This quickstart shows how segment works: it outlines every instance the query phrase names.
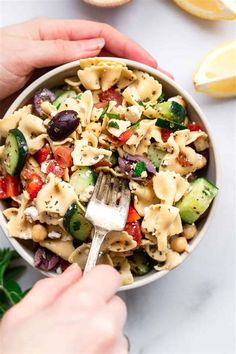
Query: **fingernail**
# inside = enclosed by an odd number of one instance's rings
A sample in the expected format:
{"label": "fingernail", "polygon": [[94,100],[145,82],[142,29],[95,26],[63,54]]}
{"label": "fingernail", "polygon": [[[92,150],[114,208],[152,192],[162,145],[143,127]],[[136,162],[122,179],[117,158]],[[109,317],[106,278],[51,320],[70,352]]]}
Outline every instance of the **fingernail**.
{"label": "fingernail", "polygon": [[79,42],[83,50],[91,51],[95,50],[99,50],[103,48],[105,44],[105,40],[102,38],[94,38],[96,39],[84,40]]}

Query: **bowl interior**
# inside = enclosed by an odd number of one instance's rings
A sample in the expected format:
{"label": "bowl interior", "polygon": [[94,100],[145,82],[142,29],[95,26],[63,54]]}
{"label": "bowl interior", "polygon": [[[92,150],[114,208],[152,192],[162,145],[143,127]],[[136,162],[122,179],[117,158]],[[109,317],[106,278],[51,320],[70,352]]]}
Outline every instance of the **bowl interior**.
{"label": "bowl interior", "polygon": [[[218,183],[217,161],[213,142],[205,116],[197,104],[189,94],[176,83],[168,77],[160,72],[145,65],[130,60],[110,58],[108,59],[125,62],[130,68],[142,70],[147,72],[156,78],[163,86],[163,90],[166,94],[168,98],[180,94],[184,98],[187,103],[188,116],[191,120],[201,124],[209,135],[210,141],[209,155],[210,157],[207,167],[200,171],[200,174],[205,176],[208,179],[217,185]],[[5,114],[7,115],[12,113],[17,109],[25,105],[33,95],[35,91],[45,87],[49,88],[54,88],[63,84],[65,78],[76,75],[79,65],[79,60],[59,67],[47,73],[38,79],[25,89],[13,103]],[[195,248],[203,236],[205,230],[211,219],[215,204],[215,200],[209,209],[206,217],[198,222],[198,236],[189,242],[190,248],[190,253]],[[141,277],[136,277],[134,283],[132,284],[121,287],[121,290],[126,290],[135,288],[146,284],[165,275],[169,271],[165,270],[159,272],[153,271],[146,275]],[[29,248],[29,243],[19,240],[13,238],[9,238],[10,242],[17,251],[27,262],[33,266],[33,251]],[[0,212],[0,224],[5,234],[8,235],[6,227],[6,220]],[[5,202],[0,202],[0,211],[4,210],[6,206]],[[55,276],[54,272],[40,272],[47,276]],[[181,256],[183,260],[189,255],[185,252]]]}

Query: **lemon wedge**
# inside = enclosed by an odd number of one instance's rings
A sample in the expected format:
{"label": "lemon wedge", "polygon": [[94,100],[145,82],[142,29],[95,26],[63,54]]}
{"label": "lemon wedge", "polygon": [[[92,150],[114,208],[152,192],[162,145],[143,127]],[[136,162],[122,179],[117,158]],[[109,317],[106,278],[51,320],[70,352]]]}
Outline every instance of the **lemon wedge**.
{"label": "lemon wedge", "polygon": [[219,20],[223,19],[228,20],[236,19],[236,0],[173,0],[176,4],[184,10],[194,15],[204,19],[213,20]]}
{"label": "lemon wedge", "polygon": [[205,57],[193,76],[193,83],[197,91],[205,93],[211,96],[218,97],[231,97],[236,96],[236,40],[228,42],[221,46],[213,50]]}

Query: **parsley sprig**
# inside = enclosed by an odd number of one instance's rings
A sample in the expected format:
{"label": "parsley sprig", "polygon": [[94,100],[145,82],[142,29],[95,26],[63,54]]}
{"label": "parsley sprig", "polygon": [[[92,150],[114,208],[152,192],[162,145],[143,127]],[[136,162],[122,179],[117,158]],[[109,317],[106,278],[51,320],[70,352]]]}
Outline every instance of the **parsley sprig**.
{"label": "parsley sprig", "polygon": [[20,301],[24,296],[27,293],[23,291],[19,285],[16,280],[25,270],[25,266],[17,265],[15,264],[15,260],[19,259],[19,255],[14,251],[9,249],[0,249],[0,319],[8,309],[13,305]]}

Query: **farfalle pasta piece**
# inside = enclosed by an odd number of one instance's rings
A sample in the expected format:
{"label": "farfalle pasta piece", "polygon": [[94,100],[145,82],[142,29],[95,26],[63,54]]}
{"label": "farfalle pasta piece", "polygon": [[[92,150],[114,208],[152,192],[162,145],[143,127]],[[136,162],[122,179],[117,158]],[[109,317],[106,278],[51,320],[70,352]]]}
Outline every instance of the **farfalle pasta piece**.
{"label": "farfalle pasta piece", "polygon": [[124,88],[136,79],[136,77],[132,71],[128,69],[125,65],[119,62],[102,60],[104,61],[95,60],[98,58],[94,58],[96,59],[89,61],[80,63],[80,65],[83,70],[78,70],[78,76],[81,82],[86,89],[93,90],[98,90],[101,88],[103,92],[107,90],[116,84],[117,84],[119,88]]}
{"label": "farfalle pasta piece", "polygon": [[[186,175],[204,167],[206,165],[207,161],[203,155],[196,153],[194,149],[186,145],[195,140],[191,139],[190,141],[190,131],[188,129],[184,130],[177,131],[173,134],[171,134],[167,142],[172,148],[172,152],[166,154],[161,163],[158,171],[167,171],[165,170],[174,171],[182,175]],[[187,163],[182,166],[179,160],[180,153],[186,159]],[[197,138],[197,134],[195,137]]]}
{"label": "farfalle pasta piece", "polygon": [[145,244],[144,248],[147,254],[153,259],[159,262],[165,262],[167,258],[167,256],[166,252],[162,252],[158,250],[157,244],[152,245],[150,242]]}
{"label": "farfalle pasta piece", "polygon": [[90,132],[96,136],[98,138],[100,135],[102,131],[102,127],[100,122],[90,122],[90,123],[86,125],[85,130],[86,131]]}
{"label": "farfalle pasta piece", "polygon": [[154,192],[152,183],[150,183],[146,185],[140,184],[132,180],[129,184],[130,189],[132,194],[134,194],[134,204],[135,208],[141,217],[145,215],[145,208],[153,204],[155,204],[159,203],[159,199],[156,196]]}
{"label": "farfalle pasta piece", "polygon": [[148,232],[153,234],[157,239],[158,250],[162,252],[167,250],[167,238],[170,236],[181,233],[183,229],[179,213],[179,209],[169,205],[157,204],[156,205],[152,205],[148,207],[145,211],[144,218],[142,222],[142,228],[144,232]]}
{"label": "farfalle pasta piece", "polygon": [[139,126],[135,129],[133,134],[123,146],[123,150],[127,152],[132,155],[142,155],[146,153],[147,153],[148,147],[150,144],[150,136],[148,136],[148,134],[149,130],[153,128],[155,124],[155,121],[145,119],[140,122]]}
{"label": "farfalle pasta piece", "polygon": [[80,62],[80,66],[83,70],[84,69],[88,67],[97,66],[103,66],[120,67],[124,67],[127,65],[122,63],[122,62],[110,60],[111,59],[104,59],[97,57],[93,57],[95,58],[81,59]]}
{"label": "farfalle pasta piece", "polygon": [[65,242],[66,241],[73,241],[73,237],[64,230],[65,229],[61,227],[61,225],[57,224],[59,225],[47,225],[48,237],[48,238],[53,239],[60,239],[60,240]]}
{"label": "farfalle pasta piece", "polygon": [[131,272],[131,268],[129,263],[126,257],[118,256],[113,256],[111,253],[111,257],[113,264],[113,266],[117,269],[121,276],[122,284],[123,285],[131,284],[134,281],[133,276]]}
{"label": "farfalle pasta piece", "polygon": [[81,92],[80,86],[81,84],[80,79],[79,81],[78,76],[71,76],[73,77],[66,78],[65,77],[64,82],[70,86],[77,92]]}
{"label": "farfalle pasta piece", "polygon": [[51,102],[47,101],[42,101],[41,105],[40,105],[42,112],[43,116],[47,117],[51,117],[55,114],[57,113],[57,109],[56,108]]}
{"label": "farfalle pasta piece", "polygon": [[206,150],[208,147],[209,149],[209,143],[208,136],[205,132],[201,131],[190,131],[188,141],[187,139],[186,145],[191,145],[189,144],[193,143],[197,152],[200,152]]}
{"label": "farfalle pasta piece", "polygon": [[158,173],[153,177],[153,188],[156,195],[159,200],[163,203],[168,205],[172,205],[182,198],[182,197],[189,187],[189,184],[187,180],[176,173],[172,171],[162,171]]}
{"label": "farfalle pasta piece", "polygon": [[45,139],[47,136],[46,132],[46,128],[42,119],[36,116],[31,114],[27,114],[22,117],[19,123],[19,129],[23,134],[26,140],[28,148],[29,153],[32,154],[36,153],[44,144],[45,143]]}
{"label": "farfalle pasta piece", "polygon": [[70,256],[74,251],[75,249],[71,240],[67,241],[60,240],[51,240],[47,239],[41,242],[40,241],[40,245],[45,248],[46,248],[57,255],[63,259],[68,261]]}
{"label": "farfalle pasta piece", "polygon": [[166,253],[166,260],[164,265],[158,265],[154,266],[154,269],[158,271],[165,270],[170,270],[178,266],[182,261],[182,259],[179,253],[176,252],[171,250],[172,249],[168,249]]}
{"label": "farfalle pasta piece", "polygon": [[73,159],[73,164],[76,166],[91,166],[102,160],[105,157],[110,157],[112,153],[111,151],[105,149],[93,147],[94,146],[88,146],[86,140],[76,140],[75,143],[74,149],[71,155]]}
{"label": "farfalle pasta piece", "polygon": [[33,224],[28,221],[24,212],[26,208],[28,203],[28,199],[26,195],[23,195],[20,206],[19,208],[9,208],[3,211],[4,216],[9,220],[7,225],[7,229],[10,237],[14,237],[26,240],[31,239],[32,239],[32,228]]}
{"label": "farfalle pasta piece", "polygon": [[77,263],[80,267],[82,269],[86,268],[85,267],[89,252],[90,248],[90,245],[86,243],[83,243],[83,244],[76,248],[67,260],[71,263]]}
{"label": "farfalle pasta piece", "polygon": [[135,70],[134,73],[137,79],[123,91],[122,95],[128,103],[133,105],[135,104],[139,104],[139,101],[143,102],[144,105],[148,105],[156,103],[157,99],[161,95],[162,91],[162,86],[158,81],[148,74],[138,70]]}
{"label": "farfalle pasta piece", "polygon": [[13,129],[17,127],[21,119],[26,115],[30,114],[32,111],[32,105],[30,104],[28,105],[23,107],[17,110],[13,113],[0,119],[0,136],[5,137],[6,137],[10,129]]}
{"label": "farfalle pasta piece", "polygon": [[90,123],[93,106],[93,96],[90,90],[85,91],[85,92],[80,94],[80,97],[81,96],[79,100],[75,98],[67,98],[63,104],[61,104],[59,111],[68,110],[73,110],[77,112],[80,119],[80,122],[82,127],[86,127],[86,125]]}
{"label": "farfalle pasta piece", "polygon": [[66,212],[70,205],[74,202],[78,202],[78,198],[72,186],[68,183],[63,181],[55,176],[54,174],[50,173],[48,176],[48,181],[42,188],[35,199],[35,205],[38,211],[39,217],[40,222],[44,223],[53,224],[58,224],[58,218],[64,216]]}
{"label": "farfalle pasta piece", "polygon": [[115,252],[125,252],[133,249],[137,246],[137,242],[133,239],[134,238],[125,231],[112,231],[107,234],[103,244],[103,250]]}

